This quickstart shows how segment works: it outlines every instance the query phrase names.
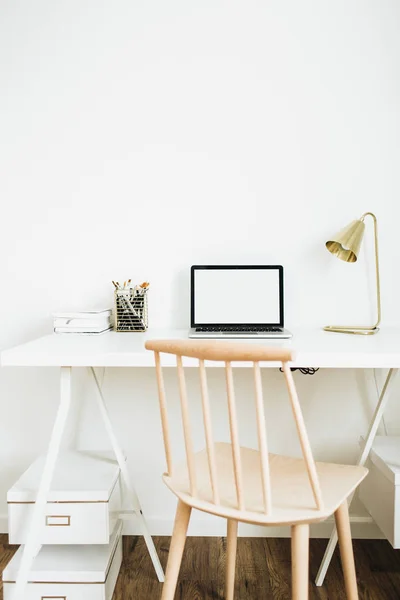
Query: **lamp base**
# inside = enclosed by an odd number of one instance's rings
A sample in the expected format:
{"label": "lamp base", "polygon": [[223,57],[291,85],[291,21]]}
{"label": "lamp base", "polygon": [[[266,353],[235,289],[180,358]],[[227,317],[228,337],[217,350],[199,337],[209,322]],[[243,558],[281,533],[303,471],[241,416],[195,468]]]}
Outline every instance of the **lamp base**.
{"label": "lamp base", "polygon": [[366,327],[336,326],[327,326],[323,328],[325,332],[326,331],[340,333],[359,335],[374,335],[379,331],[379,327]]}

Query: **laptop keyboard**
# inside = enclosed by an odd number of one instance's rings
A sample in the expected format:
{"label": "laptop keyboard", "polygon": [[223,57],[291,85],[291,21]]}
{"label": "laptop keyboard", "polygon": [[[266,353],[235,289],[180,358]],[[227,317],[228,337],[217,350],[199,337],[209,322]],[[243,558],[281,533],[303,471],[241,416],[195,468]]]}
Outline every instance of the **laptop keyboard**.
{"label": "laptop keyboard", "polygon": [[197,327],[194,331],[201,333],[264,333],[281,333],[282,329],[281,328],[261,326],[249,327],[226,327],[210,326],[206,327]]}

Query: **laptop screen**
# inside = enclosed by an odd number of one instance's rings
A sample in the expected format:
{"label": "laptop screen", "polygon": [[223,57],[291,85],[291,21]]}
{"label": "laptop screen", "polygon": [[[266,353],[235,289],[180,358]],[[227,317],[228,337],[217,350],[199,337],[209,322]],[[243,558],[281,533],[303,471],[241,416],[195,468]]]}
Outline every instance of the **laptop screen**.
{"label": "laptop screen", "polygon": [[210,325],[273,325],[283,327],[283,266],[192,266],[191,273],[191,326]]}

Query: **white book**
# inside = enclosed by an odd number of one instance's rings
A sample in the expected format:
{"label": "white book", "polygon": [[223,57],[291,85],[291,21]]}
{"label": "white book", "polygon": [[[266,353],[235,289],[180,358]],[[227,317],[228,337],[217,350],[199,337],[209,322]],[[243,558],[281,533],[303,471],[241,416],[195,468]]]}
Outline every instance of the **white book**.
{"label": "white book", "polygon": [[75,311],[59,311],[53,314],[54,319],[58,318],[71,319],[78,319],[82,318],[89,319],[95,319],[112,315],[112,308],[105,308],[97,310]]}
{"label": "white book", "polygon": [[111,324],[104,329],[92,328],[85,327],[87,328],[67,327],[55,327],[54,330],[55,333],[78,334],[83,334],[94,335],[103,333],[112,329]]}
{"label": "white book", "polygon": [[78,318],[58,317],[54,318],[54,327],[77,327],[81,328],[90,327],[94,327],[99,329],[103,329],[110,325],[111,317],[110,315],[93,318],[81,317],[83,318]]}

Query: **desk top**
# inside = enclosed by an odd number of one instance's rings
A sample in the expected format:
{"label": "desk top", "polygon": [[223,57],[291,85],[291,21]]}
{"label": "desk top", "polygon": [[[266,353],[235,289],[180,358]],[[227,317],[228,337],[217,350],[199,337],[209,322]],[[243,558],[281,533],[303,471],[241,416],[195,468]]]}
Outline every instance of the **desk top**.
{"label": "desk top", "polygon": [[[187,339],[189,330],[163,329],[151,329],[144,333],[117,333],[112,331],[96,336],[87,336],[76,334],[51,334],[2,352],[1,357],[1,366],[62,366],[83,367],[88,366],[111,367],[154,367],[154,358],[152,352],[145,350],[144,345],[146,339]],[[290,347],[295,350],[296,355],[292,365],[296,367],[354,368],[400,368],[400,328],[384,328],[374,336],[348,335],[328,332],[315,328],[293,330],[293,338],[289,340],[246,340],[263,345]],[[176,366],[174,356],[162,355],[162,364],[166,366]],[[196,359],[184,359],[185,366],[197,366]],[[279,363],[261,363],[265,367],[278,367]],[[240,367],[249,366],[249,363],[234,363]],[[218,366],[218,363],[207,363],[211,366]]]}

